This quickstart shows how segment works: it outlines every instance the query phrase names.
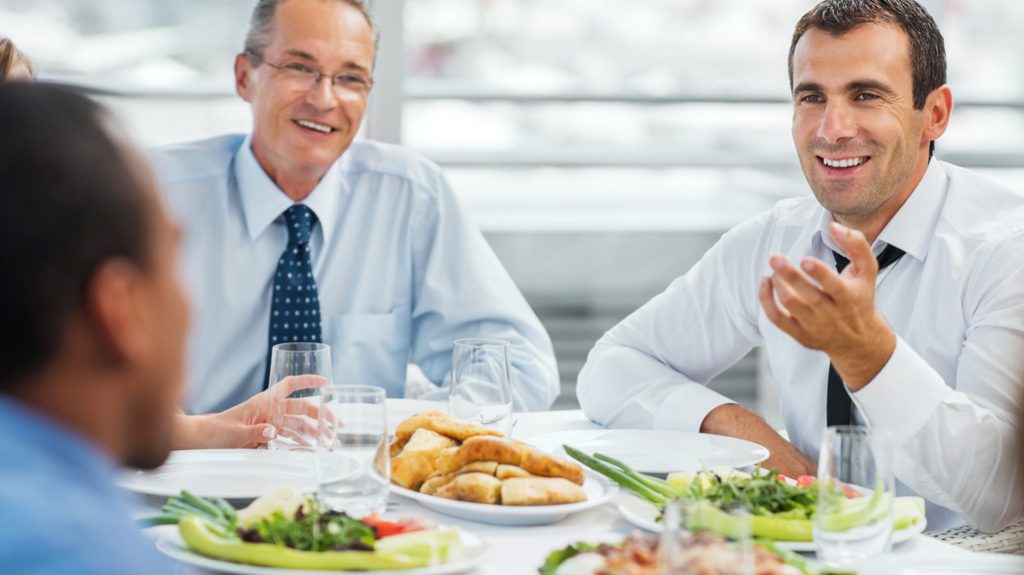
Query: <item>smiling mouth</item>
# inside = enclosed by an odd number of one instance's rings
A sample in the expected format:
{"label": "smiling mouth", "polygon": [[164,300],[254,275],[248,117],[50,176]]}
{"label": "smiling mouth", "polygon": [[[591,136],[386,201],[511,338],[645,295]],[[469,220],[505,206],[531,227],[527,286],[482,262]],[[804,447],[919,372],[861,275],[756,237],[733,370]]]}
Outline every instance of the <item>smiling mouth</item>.
{"label": "smiling mouth", "polygon": [[839,159],[830,159],[819,156],[818,157],[819,162],[826,167],[838,170],[855,168],[864,164],[870,160],[871,156],[854,157]]}
{"label": "smiling mouth", "polygon": [[301,127],[321,133],[329,134],[337,130],[336,129],[328,125],[307,120],[295,120],[294,122]]}

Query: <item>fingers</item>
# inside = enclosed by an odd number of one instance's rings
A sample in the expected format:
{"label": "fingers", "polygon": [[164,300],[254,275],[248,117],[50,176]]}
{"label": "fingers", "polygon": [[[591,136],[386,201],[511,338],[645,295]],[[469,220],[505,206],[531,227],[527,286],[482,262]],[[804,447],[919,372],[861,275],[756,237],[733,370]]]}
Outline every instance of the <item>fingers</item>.
{"label": "fingers", "polygon": [[288,397],[293,393],[300,390],[317,388],[325,386],[329,381],[326,377],[315,375],[301,375],[297,376],[288,376],[281,380],[272,387],[274,394],[278,397]]}
{"label": "fingers", "polygon": [[808,257],[801,260],[801,269],[812,279],[817,282],[823,294],[837,301],[843,299],[846,293],[847,288],[840,276],[833,267],[815,258]]}
{"label": "fingers", "polygon": [[[826,299],[827,295],[823,293],[820,287],[813,282],[803,273],[792,265],[782,255],[773,255],[769,262],[775,273],[772,280],[780,302],[791,312],[800,317],[800,311],[808,311]],[[798,306],[802,309],[794,309]]]}
{"label": "fingers", "polygon": [[834,222],[830,226],[830,232],[841,248],[846,252],[851,264],[844,273],[853,276],[866,274],[873,282],[878,270],[878,265],[871,247],[866,238],[860,231],[853,230]]}
{"label": "fingers", "polygon": [[762,278],[759,290],[759,299],[767,318],[775,325],[787,333],[793,335],[799,326],[787,311],[779,307],[775,299],[773,284],[771,278],[767,277]]}
{"label": "fingers", "polygon": [[278,423],[277,432],[278,434],[290,437],[294,434],[298,434],[304,436],[308,439],[317,437],[318,433],[318,423],[316,419],[311,419],[307,417],[299,415],[282,415]]}

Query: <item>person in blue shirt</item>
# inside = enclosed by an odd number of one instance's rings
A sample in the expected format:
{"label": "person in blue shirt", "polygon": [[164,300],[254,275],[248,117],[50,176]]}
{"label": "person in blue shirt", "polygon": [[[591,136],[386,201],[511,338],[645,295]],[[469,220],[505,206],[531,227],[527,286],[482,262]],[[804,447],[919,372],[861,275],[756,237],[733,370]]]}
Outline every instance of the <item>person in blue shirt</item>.
{"label": "person in blue shirt", "polygon": [[167,202],[183,230],[183,274],[196,314],[189,347],[188,412],[215,412],[247,400],[267,385],[268,350],[277,342],[322,341],[332,346],[334,382],[384,386],[389,397],[404,397],[408,364],[413,361],[436,387],[423,398],[446,398],[453,341],[465,337],[488,337],[510,341],[514,410],[546,410],[558,395],[559,385],[550,338],[491,249],[463,212],[438,166],[408,149],[355,138],[364,117],[373,82],[376,32],[363,3],[357,0],[258,0],[243,50],[234,63],[237,93],[252,107],[253,132],[161,148],[152,154]]}
{"label": "person in blue shirt", "polygon": [[11,82],[0,86],[0,178],[3,209],[0,218],[0,420],[0,572],[15,574],[149,574],[169,571],[170,567],[132,523],[129,503],[114,482],[119,465],[152,469],[164,461],[171,448],[175,415],[183,387],[188,306],[175,268],[178,234],[155,193],[155,180],[143,157],[98,106],[82,96],[53,87]]}

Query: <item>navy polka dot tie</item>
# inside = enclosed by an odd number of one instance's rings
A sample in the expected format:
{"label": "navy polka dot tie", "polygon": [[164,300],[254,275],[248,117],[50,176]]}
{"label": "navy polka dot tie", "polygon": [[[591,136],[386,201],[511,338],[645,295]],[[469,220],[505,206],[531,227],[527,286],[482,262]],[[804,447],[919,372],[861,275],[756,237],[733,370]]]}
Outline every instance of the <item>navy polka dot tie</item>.
{"label": "navy polka dot tie", "polygon": [[309,241],[313,227],[318,222],[315,214],[305,205],[295,204],[284,213],[289,235],[287,245],[278,263],[273,282],[266,375],[263,381],[264,390],[268,386],[270,351],[275,344],[294,342],[321,342],[321,320],[317,288],[312,268]]}

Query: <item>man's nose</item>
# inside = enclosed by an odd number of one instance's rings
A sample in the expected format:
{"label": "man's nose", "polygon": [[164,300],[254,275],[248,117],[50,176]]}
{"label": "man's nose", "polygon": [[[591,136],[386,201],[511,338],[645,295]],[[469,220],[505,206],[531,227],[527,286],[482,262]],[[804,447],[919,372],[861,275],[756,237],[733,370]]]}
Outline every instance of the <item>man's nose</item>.
{"label": "man's nose", "polygon": [[818,136],[828,143],[836,143],[855,136],[857,132],[856,118],[853,110],[843,102],[828,102],[819,126]]}

